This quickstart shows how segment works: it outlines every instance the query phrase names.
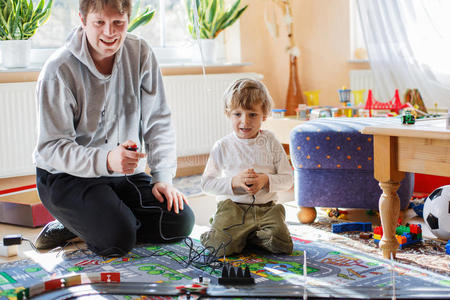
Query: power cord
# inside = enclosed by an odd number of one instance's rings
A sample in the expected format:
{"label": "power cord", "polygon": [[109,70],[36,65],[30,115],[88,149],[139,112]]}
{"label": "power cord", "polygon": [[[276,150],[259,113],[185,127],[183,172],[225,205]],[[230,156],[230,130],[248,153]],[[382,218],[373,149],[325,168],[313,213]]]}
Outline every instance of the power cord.
{"label": "power cord", "polygon": [[217,249],[210,247],[195,248],[193,240],[189,237],[185,236],[165,237],[162,231],[162,220],[164,212],[162,208],[158,206],[148,206],[143,204],[142,194],[136,184],[130,180],[129,176],[125,175],[126,180],[132,185],[138,194],[141,208],[150,209],[157,209],[160,211],[159,224],[158,228],[160,236],[163,240],[169,241],[177,239],[178,240],[183,240],[189,250],[189,254],[187,260],[177,255],[177,259],[173,259],[186,267],[192,265],[200,269],[206,267],[210,267],[212,272],[223,267],[223,263],[219,261],[219,257],[217,255],[220,249],[220,247]]}
{"label": "power cord", "polygon": [[242,218],[242,222],[238,224],[234,224],[224,228],[223,231],[228,230],[234,227],[243,225],[244,223],[245,225],[245,217],[248,211],[253,207],[256,200],[254,195],[252,195],[253,201],[252,199],[251,205],[250,203],[248,207],[245,211]]}
{"label": "power cord", "polygon": [[[224,228],[222,230],[225,234],[229,236],[230,239],[229,240],[224,246],[223,244],[224,252],[224,261],[226,261],[225,256],[225,250],[228,245],[232,242],[232,235],[226,231],[237,226],[241,226],[241,225],[245,224],[245,219],[246,215],[251,208],[253,207],[256,200],[255,195],[252,195],[253,200],[252,201],[244,212],[242,218],[242,222],[238,224],[234,224]],[[248,185],[249,187],[252,185]],[[220,247],[219,248],[220,250]]]}
{"label": "power cord", "polygon": [[21,234],[10,234],[12,235],[7,235],[3,236],[3,245],[6,246],[19,245],[23,242],[21,241],[26,241],[30,244],[34,251],[38,252],[37,248],[35,246],[32,241],[28,240],[30,239],[23,238]]}

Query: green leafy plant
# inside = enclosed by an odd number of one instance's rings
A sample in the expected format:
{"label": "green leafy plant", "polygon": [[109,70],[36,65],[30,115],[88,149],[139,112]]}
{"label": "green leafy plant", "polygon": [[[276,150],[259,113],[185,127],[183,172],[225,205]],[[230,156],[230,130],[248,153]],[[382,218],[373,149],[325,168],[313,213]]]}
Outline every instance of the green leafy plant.
{"label": "green leafy plant", "polygon": [[217,37],[221,31],[232,25],[242,14],[247,9],[248,5],[246,5],[242,8],[239,9],[240,0],[237,0],[229,9],[225,9],[224,0],[190,0],[186,0],[186,4],[188,16],[188,28],[189,32],[193,38],[197,38],[196,27],[195,29],[196,18],[194,8],[192,1],[195,1],[197,9],[199,28],[199,38],[204,39],[213,39]]}
{"label": "green leafy plant", "polygon": [[137,27],[145,25],[151,21],[155,13],[155,9],[152,9],[150,5],[147,5],[141,13],[140,8],[140,0],[138,0],[136,4],[133,5],[133,9],[128,27],[128,32],[131,32],[137,28]]}
{"label": "green leafy plant", "polygon": [[32,0],[0,0],[0,40],[26,40],[32,37],[38,28],[47,21],[50,15],[53,0],[49,1],[45,7],[45,0],[40,0],[36,7],[33,6]]}

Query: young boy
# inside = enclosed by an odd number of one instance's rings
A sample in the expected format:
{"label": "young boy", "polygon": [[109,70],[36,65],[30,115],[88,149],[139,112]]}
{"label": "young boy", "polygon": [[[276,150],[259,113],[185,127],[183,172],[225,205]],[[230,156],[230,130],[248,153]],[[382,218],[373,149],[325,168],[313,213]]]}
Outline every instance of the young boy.
{"label": "young boy", "polygon": [[247,243],[258,246],[273,253],[292,253],[293,245],[288,229],[285,223],[285,211],[282,205],[276,204],[278,191],[288,190],[293,184],[292,168],[282,147],[272,133],[260,129],[271,109],[272,100],[264,84],[252,79],[240,79],[233,83],[225,93],[225,112],[232,124],[233,132],[215,143],[212,150],[202,178],[201,187],[207,193],[219,195],[220,201],[217,206],[217,210],[212,222],[212,229],[201,235],[201,243],[206,247],[210,246],[217,250],[217,255],[228,255],[242,252]]}

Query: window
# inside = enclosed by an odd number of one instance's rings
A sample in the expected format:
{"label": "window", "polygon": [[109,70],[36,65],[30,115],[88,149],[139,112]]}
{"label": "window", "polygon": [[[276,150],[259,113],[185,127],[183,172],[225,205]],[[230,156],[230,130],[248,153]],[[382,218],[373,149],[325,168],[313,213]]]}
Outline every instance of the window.
{"label": "window", "polygon": [[[182,63],[193,62],[193,57],[199,60],[199,56],[195,52],[196,46],[193,42],[186,28],[186,18],[185,0],[140,0],[140,7],[143,8],[147,5],[151,5],[152,8],[156,9],[156,14],[148,25],[138,27],[133,33],[144,37],[152,46],[158,58],[159,62],[163,64],[172,63]],[[43,63],[50,53],[55,49],[63,45],[67,36],[74,27],[79,26],[81,22],[78,13],[79,0],[54,0],[51,14],[47,23],[40,27],[32,38],[32,46],[33,50],[32,59],[34,63]],[[224,61],[228,49],[237,44],[234,40],[239,39],[239,31],[229,27],[228,31],[234,35],[226,49],[219,48],[219,61]],[[240,55],[233,54],[228,56],[240,59]],[[224,37],[219,37],[219,43],[224,43]],[[239,26],[237,21],[233,27]],[[240,52],[240,46],[239,49],[231,50]],[[139,2],[136,0],[134,4]]]}
{"label": "window", "polygon": [[357,5],[356,0],[349,0],[350,14],[350,59],[355,61],[366,60],[368,59],[366,46],[362,31],[361,25],[360,18]]}

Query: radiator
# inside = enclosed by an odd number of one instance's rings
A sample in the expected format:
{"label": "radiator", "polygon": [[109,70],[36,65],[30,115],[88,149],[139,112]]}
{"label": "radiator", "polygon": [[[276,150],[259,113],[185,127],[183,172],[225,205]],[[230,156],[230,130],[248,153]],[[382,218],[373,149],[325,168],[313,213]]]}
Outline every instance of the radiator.
{"label": "radiator", "polygon": [[[195,75],[163,76],[167,100],[173,115],[173,121],[177,138],[177,156],[188,156],[208,153],[216,140],[230,132],[231,127],[223,111],[222,96],[227,86],[233,81],[239,78],[246,77],[261,79],[261,75],[253,73],[231,73],[227,74]],[[32,163],[32,155],[37,137],[35,97],[35,82],[26,82],[22,83],[14,83],[0,84],[0,177],[10,177],[34,174],[35,169]]]}
{"label": "radiator", "polygon": [[0,84],[0,177],[9,177],[33,174],[35,169],[32,163],[32,154],[37,137],[35,97],[35,82],[25,82],[21,83],[16,83]]}
{"label": "radiator", "polygon": [[371,70],[350,70],[350,88],[353,90],[367,90],[372,89],[372,91],[375,87],[375,84]]}
{"label": "radiator", "polygon": [[215,141],[230,132],[231,127],[224,113],[224,108],[222,97],[225,90],[233,81],[239,78],[248,77],[260,79],[262,75],[251,73],[231,73],[224,74],[177,76],[166,76],[163,78],[168,102],[172,112],[177,141],[177,156],[185,156],[209,153]]}
{"label": "radiator", "polygon": [[366,101],[368,94],[368,89],[372,90],[373,95],[377,100],[379,92],[376,87],[375,79],[374,79],[372,70],[368,69],[364,69],[366,70],[350,70],[350,86],[351,90],[365,90],[363,97],[364,101]]}

